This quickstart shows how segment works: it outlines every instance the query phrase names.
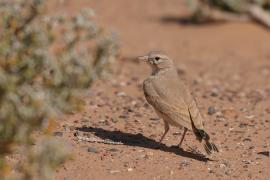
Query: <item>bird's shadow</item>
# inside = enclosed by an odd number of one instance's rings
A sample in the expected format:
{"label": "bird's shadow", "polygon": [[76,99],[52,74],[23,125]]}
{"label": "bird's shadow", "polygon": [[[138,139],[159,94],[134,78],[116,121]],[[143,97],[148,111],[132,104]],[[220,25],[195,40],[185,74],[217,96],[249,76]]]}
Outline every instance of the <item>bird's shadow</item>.
{"label": "bird's shadow", "polygon": [[164,144],[157,142],[154,140],[144,136],[140,133],[136,134],[127,133],[119,131],[114,131],[106,130],[101,128],[93,127],[77,127],[76,129],[77,131],[94,133],[94,135],[102,139],[107,139],[118,142],[120,141],[121,142],[125,145],[132,146],[136,146],[151,149],[158,149],[165,152],[169,152],[174,153],[177,155],[185,157],[194,159],[199,161],[206,162],[210,160],[210,161],[212,160],[208,158],[202,154],[196,152],[186,151],[182,149],[174,147],[169,147]]}

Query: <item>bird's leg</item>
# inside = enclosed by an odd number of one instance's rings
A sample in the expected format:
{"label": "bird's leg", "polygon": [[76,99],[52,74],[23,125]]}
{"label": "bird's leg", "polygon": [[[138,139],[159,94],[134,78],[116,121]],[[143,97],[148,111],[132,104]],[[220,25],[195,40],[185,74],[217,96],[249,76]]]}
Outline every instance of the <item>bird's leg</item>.
{"label": "bird's leg", "polygon": [[169,125],[164,119],[164,129],[165,129],[164,133],[161,138],[159,142],[161,143],[163,140],[165,136],[169,130]]}
{"label": "bird's leg", "polygon": [[180,143],[178,145],[179,149],[180,148],[183,141],[186,133],[188,129],[186,128],[184,128],[184,130]]}

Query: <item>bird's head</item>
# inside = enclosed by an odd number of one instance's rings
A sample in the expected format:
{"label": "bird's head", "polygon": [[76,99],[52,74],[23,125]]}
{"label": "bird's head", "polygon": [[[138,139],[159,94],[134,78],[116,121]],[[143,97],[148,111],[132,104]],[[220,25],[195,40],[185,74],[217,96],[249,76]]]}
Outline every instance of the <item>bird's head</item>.
{"label": "bird's head", "polygon": [[166,55],[163,53],[159,51],[152,51],[147,54],[148,55],[143,56],[139,56],[138,59],[141,60],[147,61],[150,66],[151,66],[153,71],[157,71],[166,69],[174,67],[173,65],[173,61]]}

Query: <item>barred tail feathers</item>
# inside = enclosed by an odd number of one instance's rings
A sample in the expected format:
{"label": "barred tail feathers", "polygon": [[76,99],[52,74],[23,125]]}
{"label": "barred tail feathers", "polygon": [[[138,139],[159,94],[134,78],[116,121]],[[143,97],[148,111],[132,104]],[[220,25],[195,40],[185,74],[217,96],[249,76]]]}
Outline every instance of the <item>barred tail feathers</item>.
{"label": "barred tail feathers", "polygon": [[200,142],[203,141],[204,141],[204,148],[207,153],[207,154],[211,154],[213,152],[219,152],[219,151],[216,145],[212,142],[210,142],[210,137],[204,130],[196,128],[193,121],[190,111],[189,110],[190,120],[191,118],[192,128],[194,133],[196,137]]}
{"label": "barred tail feathers", "polygon": [[210,138],[208,134],[203,130],[199,129],[195,129],[195,132],[194,130],[197,139],[201,142],[202,141],[204,141],[204,148],[207,153],[207,154],[211,154],[213,152],[219,152],[218,148],[217,147],[214,143],[210,141]]}

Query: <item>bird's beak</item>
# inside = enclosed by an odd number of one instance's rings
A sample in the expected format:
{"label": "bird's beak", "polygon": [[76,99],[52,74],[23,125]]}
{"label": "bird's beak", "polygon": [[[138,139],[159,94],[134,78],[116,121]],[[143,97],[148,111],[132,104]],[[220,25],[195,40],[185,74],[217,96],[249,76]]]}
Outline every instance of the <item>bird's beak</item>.
{"label": "bird's beak", "polygon": [[137,59],[140,60],[147,61],[148,59],[148,55],[144,55],[146,56],[138,56]]}

